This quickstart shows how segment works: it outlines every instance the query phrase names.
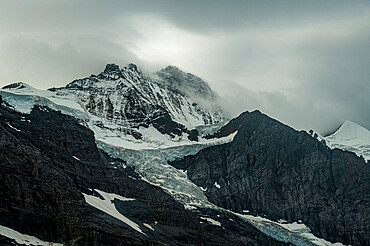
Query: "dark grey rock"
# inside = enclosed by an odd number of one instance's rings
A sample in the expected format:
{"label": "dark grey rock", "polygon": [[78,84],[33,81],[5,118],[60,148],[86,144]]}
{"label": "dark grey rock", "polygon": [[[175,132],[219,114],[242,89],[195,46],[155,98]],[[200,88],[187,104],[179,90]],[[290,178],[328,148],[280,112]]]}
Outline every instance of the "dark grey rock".
{"label": "dark grey rock", "polygon": [[[170,163],[175,167],[187,170],[188,177],[199,186],[207,188],[206,195],[210,201],[222,207],[236,211],[249,210],[254,214],[263,215],[273,220],[284,219],[290,222],[301,220],[310,227],[314,234],[333,242],[339,241],[346,244],[359,245],[370,245],[370,219],[369,215],[370,201],[370,168],[363,158],[357,157],[354,153],[337,149],[331,150],[327,146],[303,131],[299,132],[257,111],[251,113],[245,112],[210,137],[220,137],[228,135],[233,132],[238,131],[233,141],[227,144],[206,148],[195,155]],[[219,184],[221,188],[215,187],[215,181]]]}

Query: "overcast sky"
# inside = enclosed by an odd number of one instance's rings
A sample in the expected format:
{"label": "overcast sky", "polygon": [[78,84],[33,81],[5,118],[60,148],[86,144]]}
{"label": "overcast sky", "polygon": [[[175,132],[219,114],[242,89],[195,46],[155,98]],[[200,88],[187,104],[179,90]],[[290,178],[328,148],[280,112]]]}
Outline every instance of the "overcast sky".
{"label": "overcast sky", "polygon": [[74,79],[98,73],[104,69],[105,64],[113,62],[123,66],[132,61],[149,73],[171,64],[205,79],[215,91],[225,98],[225,107],[233,116],[242,111],[258,109],[298,129],[314,129],[322,133],[329,131],[348,118],[370,129],[370,0],[302,1],[235,1],[200,0],[164,1],[126,1],[32,0],[0,0],[0,86],[19,81],[23,81],[35,87],[44,89],[55,86],[62,86]]}

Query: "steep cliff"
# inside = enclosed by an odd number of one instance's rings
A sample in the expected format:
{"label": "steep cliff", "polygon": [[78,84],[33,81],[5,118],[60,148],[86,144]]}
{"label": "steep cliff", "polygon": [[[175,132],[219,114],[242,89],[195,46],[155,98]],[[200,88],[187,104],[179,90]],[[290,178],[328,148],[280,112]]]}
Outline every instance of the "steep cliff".
{"label": "steep cliff", "polygon": [[316,140],[305,132],[299,132],[267,116],[258,111],[246,112],[226,125],[211,137],[224,136],[237,131],[235,138],[231,143],[207,148],[194,155],[170,163],[175,167],[187,170],[188,177],[196,184],[203,187],[206,195],[211,202],[225,208],[240,212],[247,209],[253,214],[258,214],[274,220],[284,219],[290,222],[301,220],[312,229],[313,233],[331,241],[340,241],[347,244],[360,245],[370,245],[369,229],[370,230],[369,216],[370,198],[370,166],[363,159],[350,152],[337,149],[332,150],[324,144]]}

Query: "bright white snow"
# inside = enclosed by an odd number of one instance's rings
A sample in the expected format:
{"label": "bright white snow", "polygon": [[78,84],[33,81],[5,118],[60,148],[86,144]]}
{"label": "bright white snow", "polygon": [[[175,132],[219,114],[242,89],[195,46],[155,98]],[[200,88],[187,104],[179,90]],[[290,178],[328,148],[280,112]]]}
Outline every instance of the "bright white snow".
{"label": "bright white snow", "polygon": [[215,220],[211,218],[206,217],[202,217],[200,218],[208,221],[208,222],[212,224],[217,226],[221,226],[221,223],[220,222]]}
{"label": "bright white snow", "polygon": [[291,243],[295,245],[312,245],[312,243],[316,245],[323,246],[345,246],[341,243],[332,243],[321,238],[319,238],[312,234],[310,228],[303,224],[295,222],[291,223],[286,223],[280,220],[281,223],[270,220],[259,216],[255,216],[243,214],[232,212],[233,213],[241,218],[245,219],[253,225],[262,232],[280,241]]}
{"label": "bright white snow", "polygon": [[21,131],[10,124],[11,123],[6,122],[7,125],[14,130],[19,132]]}
{"label": "bright white snow", "polygon": [[29,245],[54,246],[63,246],[63,244],[57,243],[47,242],[39,239],[33,236],[28,235],[20,233],[10,228],[3,226],[0,225],[0,234],[8,238],[13,239],[19,244],[25,245]]}
{"label": "bright white snow", "polygon": [[115,206],[113,202],[114,198],[123,201],[132,201],[136,199],[122,197],[122,196],[98,190],[99,189],[95,189],[93,190],[97,192],[103,197],[103,201],[101,198],[91,195],[89,195],[82,193],[85,197],[85,201],[90,205],[110,215],[126,224],[137,231],[145,235],[137,224],[126,217],[119,213]]}
{"label": "bright white snow", "polygon": [[342,125],[335,133],[331,135],[324,138],[328,146],[332,148],[337,148],[346,150],[354,152],[359,156],[363,156],[365,160],[370,160],[370,131],[363,127],[353,122],[346,120]]}

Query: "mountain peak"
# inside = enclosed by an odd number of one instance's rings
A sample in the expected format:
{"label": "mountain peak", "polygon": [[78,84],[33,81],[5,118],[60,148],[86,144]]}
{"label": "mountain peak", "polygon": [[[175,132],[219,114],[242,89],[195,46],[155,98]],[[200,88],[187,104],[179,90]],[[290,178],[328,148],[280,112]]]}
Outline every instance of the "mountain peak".
{"label": "mountain peak", "polygon": [[120,69],[119,65],[112,63],[108,64],[107,64],[105,68],[104,72],[108,72],[115,71],[115,72],[120,71]]}
{"label": "mountain peak", "polygon": [[1,88],[4,89],[28,89],[32,88],[31,86],[26,83],[22,82],[18,82],[14,83],[7,85]]}
{"label": "mountain peak", "polygon": [[117,64],[111,63],[112,64],[107,64],[103,72],[99,74],[99,76],[104,77],[106,77],[110,79],[117,79],[122,77],[122,73],[119,66]]}
{"label": "mountain peak", "polygon": [[330,136],[332,136],[338,139],[352,139],[356,138],[361,139],[366,139],[370,141],[370,134],[369,130],[365,128],[360,125],[349,120],[346,120],[335,133]]}
{"label": "mountain peak", "polygon": [[138,71],[138,69],[137,65],[133,63],[129,63],[125,68],[127,68],[131,70]]}
{"label": "mountain peak", "polygon": [[184,73],[183,71],[176,66],[170,65],[168,65],[168,66],[161,70],[162,71],[170,72],[177,71],[175,72],[180,72]]}

